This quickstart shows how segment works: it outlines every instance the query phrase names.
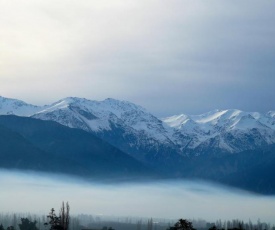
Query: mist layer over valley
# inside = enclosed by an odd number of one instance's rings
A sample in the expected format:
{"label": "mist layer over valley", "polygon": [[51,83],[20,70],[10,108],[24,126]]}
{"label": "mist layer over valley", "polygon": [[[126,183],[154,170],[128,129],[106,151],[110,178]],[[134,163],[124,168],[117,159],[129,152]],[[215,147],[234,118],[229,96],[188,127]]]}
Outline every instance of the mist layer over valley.
{"label": "mist layer over valley", "polygon": [[72,214],[80,214],[82,213],[95,215],[112,216],[147,217],[171,219],[186,218],[195,219],[202,218],[208,221],[237,219],[257,221],[259,218],[263,221],[274,224],[275,202],[275,196],[262,196],[213,184],[206,183],[198,181],[176,180],[164,180],[156,182],[132,183],[120,183],[108,184],[88,182],[79,179],[62,176],[57,176],[53,174],[21,173],[21,172],[1,170],[0,175],[0,182],[1,186],[0,193],[0,212],[27,212],[45,214],[63,200],[68,200],[71,205]]}

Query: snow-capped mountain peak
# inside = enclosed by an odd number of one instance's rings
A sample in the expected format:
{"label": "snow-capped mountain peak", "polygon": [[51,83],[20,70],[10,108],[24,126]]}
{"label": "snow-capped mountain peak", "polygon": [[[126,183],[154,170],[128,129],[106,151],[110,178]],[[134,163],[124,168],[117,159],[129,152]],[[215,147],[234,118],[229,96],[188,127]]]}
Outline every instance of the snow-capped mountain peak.
{"label": "snow-capped mountain peak", "polygon": [[25,103],[24,101],[19,100],[15,99],[7,98],[0,96],[0,115],[12,115],[26,116],[30,116],[36,112],[40,110],[40,107]]}
{"label": "snow-capped mountain peak", "polygon": [[267,114],[267,116],[274,118],[275,118],[275,111],[269,111]]}
{"label": "snow-capped mountain peak", "polygon": [[19,100],[0,97],[0,115],[14,114],[20,116],[31,116],[38,119],[48,120],[52,120],[68,127],[82,129],[86,131],[91,132],[121,149],[126,152],[139,153],[144,154],[150,152],[157,153],[170,152],[175,152],[183,155],[188,154],[199,155],[208,152],[218,151],[234,153],[275,143],[275,111],[270,111],[265,114],[257,112],[245,112],[237,109],[219,110],[215,110],[199,115],[190,115],[182,114],[169,117],[163,119],[159,119],[140,106],[130,102],[108,98],[102,101],[89,100],[84,98],[68,97],[60,100],[52,104],[43,106],[37,106],[31,105]]}
{"label": "snow-capped mountain peak", "polygon": [[167,132],[160,120],[148,112],[143,108],[130,102],[117,100],[109,98],[102,101],[94,101],[81,98],[69,97],[61,100],[48,106],[46,106],[40,111],[34,114],[33,117],[48,120],[53,120],[70,127],[75,128],[81,128],[87,131],[98,132],[108,131],[112,130],[112,126],[116,126],[124,127],[128,131],[132,130],[134,132],[142,132],[150,138],[157,140],[164,140],[168,139],[166,132]]}
{"label": "snow-capped mountain peak", "polygon": [[210,146],[213,149],[218,147],[230,152],[235,152],[258,147],[261,145],[267,145],[275,142],[275,125],[274,127],[275,120],[274,113],[270,112],[266,114],[262,114],[257,112],[246,112],[234,109],[230,109],[228,110],[215,110],[199,115],[184,115],[174,116],[163,119],[163,122],[169,126],[174,128],[183,135],[191,137],[188,147],[186,142],[182,142],[182,145],[184,145],[191,149],[200,149],[205,148],[208,152]]}

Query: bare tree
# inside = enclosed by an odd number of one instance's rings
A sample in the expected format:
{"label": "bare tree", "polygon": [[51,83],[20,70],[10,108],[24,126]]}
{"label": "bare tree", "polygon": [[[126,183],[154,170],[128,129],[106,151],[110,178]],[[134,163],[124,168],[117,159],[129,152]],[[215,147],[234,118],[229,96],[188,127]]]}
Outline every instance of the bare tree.
{"label": "bare tree", "polygon": [[64,230],[68,230],[70,221],[70,217],[69,213],[70,211],[70,207],[68,202],[67,201],[65,206],[64,202],[63,200],[60,210],[60,224],[63,228]]}
{"label": "bare tree", "polygon": [[147,230],[153,230],[153,219],[152,218],[148,220],[147,226]]}
{"label": "bare tree", "polygon": [[141,230],[142,222],[142,220],[138,220],[137,223],[137,228],[135,229],[140,230]]}

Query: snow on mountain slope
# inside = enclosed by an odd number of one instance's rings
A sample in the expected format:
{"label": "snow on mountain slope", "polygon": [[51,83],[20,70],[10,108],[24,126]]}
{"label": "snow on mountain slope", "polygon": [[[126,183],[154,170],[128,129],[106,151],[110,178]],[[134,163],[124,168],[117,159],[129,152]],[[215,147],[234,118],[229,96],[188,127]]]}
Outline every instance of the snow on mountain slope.
{"label": "snow on mountain slope", "polygon": [[41,107],[28,104],[22,101],[14,99],[6,98],[0,96],[0,115],[13,115],[11,114],[22,116],[30,116],[35,113],[41,109]]}
{"label": "snow on mountain slope", "polygon": [[[82,129],[92,133],[138,159],[148,163],[160,162],[164,163],[168,161],[172,162],[181,158],[175,145],[169,138],[173,130],[156,117],[149,113],[143,108],[132,103],[124,101],[120,101],[110,98],[103,101],[94,101],[81,98],[69,97],[58,101],[50,105],[40,107],[31,105],[12,99],[4,99],[5,103],[1,103],[0,114],[12,114],[20,116],[29,116],[37,119],[48,120],[52,120],[68,127]],[[19,106],[14,106],[18,104]]]}
{"label": "snow on mountain slope", "polygon": [[69,127],[82,129],[91,132],[124,151],[136,156],[142,155],[144,158],[146,154],[161,157],[166,158],[174,154],[187,155],[196,155],[216,153],[222,152],[227,153],[236,153],[244,150],[260,148],[267,145],[275,143],[275,112],[273,111],[263,114],[256,112],[246,112],[234,109],[228,110],[215,110],[199,115],[187,115],[183,114],[166,118],[161,120],[151,114],[143,108],[130,102],[117,100],[108,98],[102,101],[95,101],[82,98],[70,97],[60,100],[50,105],[44,106],[34,106],[18,100],[0,97],[0,114],[12,114],[20,116],[31,116],[38,119],[48,120],[52,120]]}
{"label": "snow on mountain slope", "polygon": [[275,119],[273,111],[266,114],[261,114],[257,112],[244,112],[239,110],[235,110],[216,110],[200,115],[192,115],[188,116],[183,114],[181,115],[164,118],[163,122],[169,126],[174,128],[183,135],[193,137],[188,146],[182,146],[188,149],[194,149],[196,153],[209,151],[215,149],[219,149],[223,151],[234,153],[249,149],[253,149],[259,147],[275,143]]}
{"label": "snow on mountain slope", "polygon": [[84,129],[88,131],[98,132],[111,130],[111,123],[113,123],[122,126],[127,126],[131,129],[138,131],[143,132],[150,137],[160,141],[168,141],[168,132],[163,126],[162,122],[141,107],[129,102],[112,99],[107,99],[103,101],[93,101],[85,99],[69,97],[71,98],[66,98],[57,102],[34,114],[33,117],[41,119],[54,120],[64,125],[74,128],[80,128],[79,125]]}
{"label": "snow on mountain slope", "polygon": [[200,115],[189,115],[191,116],[184,115],[174,116],[162,119],[168,126],[178,129],[183,129],[187,128],[187,132],[190,125],[186,127],[187,122],[192,123],[192,127],[194,126],[199,127],[203,131],[209,133],[218,133],[221,129],[226,131],[237,129],[241,129],[245,130],[253,128],[270,128],[275,130],[275,126],[274,121],[275,121],[275,117],[272,112],[266,114],[262,114],[255,112],[245,112],[238,110],[216,110]]}
{"label": "snow on mountain slope", "polygon": [[42,110],[34,114],[32,117],[45,120],[52,120],[69,127],[74,128],[79,128],[91,132],[125,152],[130,154],[138,159],[143,160],[148,157],[148,154],[152,156],[158,154],[163,154],[163,160],[171,156],[170,152],[177,152],[179,151],[175,145],[170,139],[173,129],[167,126],[160,120],[148,112],[143,108],[127,101],[121,101],[109,98],[102,101],[94,101],[85,99],[69,97],[61,100],[53,104],[46,107]]}

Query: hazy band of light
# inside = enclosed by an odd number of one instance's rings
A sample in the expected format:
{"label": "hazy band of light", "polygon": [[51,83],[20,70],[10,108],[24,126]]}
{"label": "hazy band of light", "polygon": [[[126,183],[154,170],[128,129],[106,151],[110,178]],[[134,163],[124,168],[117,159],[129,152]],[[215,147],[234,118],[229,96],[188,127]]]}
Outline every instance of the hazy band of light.
{"label": "hazy band of light", "polygon": [[239,219],[246,221],[251,220],[255,222],[260,219],[274,224],[275,202],[275,197],[271,197],[259,196],[240,191],[201,182],[179,181],[167,181],[147,183],[136,183],[109,185],[90,183],[66,177],[60,177],[42,174],[40,175],[31,173],[25,174],[16,172],[0,171],[0,182],[1,186],[0,193],[0,212],[21,212],[42,213],[46,214],[52,207],[59,208],[61,201],[69,201],[71,205],[71,209],[72,213],[77,214],[83,213],[90,214],[101,214],[111,216],[124,216],[170,218],[174,219],[181,218],[202,218],[210,221],[214,221],[218,219],[226,220]]}

